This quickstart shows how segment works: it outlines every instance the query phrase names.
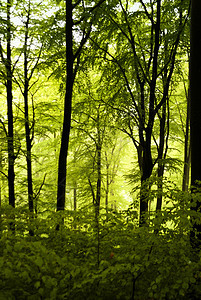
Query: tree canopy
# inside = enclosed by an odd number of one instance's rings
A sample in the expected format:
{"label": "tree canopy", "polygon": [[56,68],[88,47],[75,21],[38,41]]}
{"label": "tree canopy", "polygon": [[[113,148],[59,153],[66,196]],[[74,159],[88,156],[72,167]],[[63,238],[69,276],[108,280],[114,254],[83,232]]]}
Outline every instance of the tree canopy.
{"label": "tree canopy", "polygon": [[2,0],[0,4],[0,141],[0,298],[5,299],[151,299],[201,299],[200,247],[201,243],[200,210],[200,106],[200,4],[194,0],[79,0],[35,1]]}

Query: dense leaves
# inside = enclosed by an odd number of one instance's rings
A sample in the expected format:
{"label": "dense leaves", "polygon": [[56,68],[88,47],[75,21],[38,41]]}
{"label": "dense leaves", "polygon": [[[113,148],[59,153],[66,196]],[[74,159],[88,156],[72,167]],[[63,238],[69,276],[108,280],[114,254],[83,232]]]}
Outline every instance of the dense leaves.
{"label": "dense leaves", "polygon": [[[65,225],[59,232],[55,231],[58,215],[51,214],[47,217],[33,220],[31,225],[26,212],[19,211],[15,217],[16,235],[6,230],[12,218],[13,211],[6,208],[0,212],[4,216],[2,223],[3,232],[1,232],[0,275],[1,298],[10,299],[137,299],[200,299],[200,290],[201,264],[200,259],[196,260],[192,251],[188,235],[191,226],[189,220],[190,211],[187,199],[183,194],[179,196],[172,189],[172,196],[175,200],[175,204],[163,211],[154,219],[150,216],[150,226],[146,228],[137,227],[136,213],[132,208],[123,212],[109,212],[106,217],[103,211],[100,219],[98,232],[90,213],[78,213],[67,211],[65,215],[67,221]],[[30,225],[36,234],[31,238],[27,232]]]}
{"label": "dense leaves", "polygon": [[188,77],[190,0],[145,1],[141,0],[81,1],[60,0],[32,1],[5,0],[0,2],[0,109],[0,299],[39,299],[106,300],[121,299],[138,300],[201,299],[201,262],[199,244],[200,213],[198,206],[201,195],[199,183],[189,194],[190,145],[189,138],[189,106]]}

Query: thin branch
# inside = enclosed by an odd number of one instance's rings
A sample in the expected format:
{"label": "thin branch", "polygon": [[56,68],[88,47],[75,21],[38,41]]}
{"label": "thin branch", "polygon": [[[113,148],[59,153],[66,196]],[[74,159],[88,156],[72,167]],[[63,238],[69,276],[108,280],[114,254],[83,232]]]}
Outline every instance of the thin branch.
{"label": "thin branch", "polygon": [[[23,96],[24,94],[23,88],[22,88],[20,83],[14,74],[13,73],[13,77],[15,81],[15,82],[18,86],[19,87],[22,94]],[[21,76],[17,71],[18,75],[18,76],[22,84],[24,84],[24,83],[21,78]]]}
{"label": "thin branch", "polygon": [[1,175],[2,173],[8,180],[8,175],[4,173],[4,172],[0,170]]}
{"label": "thin branch", "polygon": [[16,106],[18,110],[20,110],[24,115],[24,112],[17,103],[14,102],[15,108]]}
{"label": "thin branch", "polygon": [[39,77],[30,85],[28,90],[30,91],[33,86],[39,81]]}
{"label": "thin branch", "polygon": [[167,78],[167,82],[165,88],[164,94],[161,100],[156,106],[154,110],[153,115],[155,115],[159,110],[162,106],[168,94],[168,90],[169,90],[170,83],[174,69],[176,56],[177,52],[177,49],[179,45],[181,33],[182,33],[185,26],[187,22],[190,11],[190,4],[189,6],[187,15],[183,24],[182,23],[182,18],[183,20],[182,13],[181,11],[180,14],[180,29],[178,32],[178,34],[174,44],[173,45],[172,49],[172,53],[171,53],[169,61],[171,61],[171,63],[169,73]]}
{"label": "thin branch", "polygon": [[74,55],[74,59],[78,57],[83,47],[86,43],[90,35],[92,28],[92,23],[90,23],[90,28],[86,34],[85,33],[83,30],[83,36],[81,41],[79,47]]}
{"label": "thin branch", "polygon": [[138,66],[136,65],[138,64],[140,69],[143,75],[143,78],[149,83],[150,80],[149,80],[144,71],[141,63],[137,54],[135,45],[136,43],[134,37],[132,33],[132,30],[128,20],[127,10],[126,12],[123,6],[121,1],[120,0],[120,4],[123,11],[125,20],[126,22],[130,37],[127,36],[127,34],[125,34],[120,25],[115,21],[114,21],[115,23],[124,35],[128,40],[131,45],[132,51],[133,49],[134,59],[137,61],[137,64],[135,62],[135,64],[136,74],[139,85],[140,83],[141,85],[142,81],[139,75],[139,73]]}
{"label": "thin branch", "polygon": [[77,1],[72,5],[72,9],[76,8],[81,2],[83,0],[79,0]]}
{"label": "thin branch", "polygon": [[1,44],[1,38],[0,41],[0,54],[2,61],[5,67],[6,63],[6,59],[4,58],[2,45]]}
{"label": "thin branch", "polygon": [[12,71],[12,75],[14,73],[17,63],[18,63],[21,56],[23,52],[22,50],[21,52],[16,60],[13,65]]}
{"label": "thin branch", "polygon": [[41,185],[37,193],[35,194],[34,199],[34,200],[39,196],[43,186],[45,182],[45,179],[47,174],[45,173],[42,184]]}
{"label": "thin branch", "polygon": [[95,204],[96,197],[95,196],[94,190],[92,184],[90,180],[90,178],[88,178],[88,180],[90,187],[93,199],[93,204]]}
{"label": "thin branch", "polygon": [[154,24],[154,22],[153,18],[149,13],[146,6],[143,1],[144,0],[140,0],[140,2],[144,9],[146,15],[151,22],[153,27]]}
{"label": "thin branch", "polygon": [[7,130],[3,121],[0,119],[0,123],[2,124],[4,132],[5,132],[6,136],[8,136]]}
{"label": "thin branch", "polygon": [[39,61],[41,57],[42,50],[44,45],[42,44],[40,48],[38,56],[35,64],[32,69],[28,78],[28,81],[30,81],[36,68],[38,65]]}

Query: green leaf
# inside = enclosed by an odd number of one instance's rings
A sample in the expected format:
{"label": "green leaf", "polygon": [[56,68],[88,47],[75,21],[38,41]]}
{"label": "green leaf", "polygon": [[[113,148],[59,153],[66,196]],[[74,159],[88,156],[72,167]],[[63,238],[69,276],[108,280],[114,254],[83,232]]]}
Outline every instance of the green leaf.
{"label": "green leaf", "polygon": [[185,281],[182,285],[182,289],[183,288],[187,290],[189,286],[190,285],[186,282]]}
{"label": "green leaf", "polygon": [[39,288],[41,284],[40,281],[37,281],[34,285],[37,290]]}
{"label": "green leaf", "polygon": [[44,291],[44,289],[43,288],[39,288],[39,290],[38,291],[41,296],[43,295]]}
{"label": "green leaf", "polygon": [[43,263],[43,260],[39,255],[34,262],[35,262],[35,263],[38,267],[42,267]]}

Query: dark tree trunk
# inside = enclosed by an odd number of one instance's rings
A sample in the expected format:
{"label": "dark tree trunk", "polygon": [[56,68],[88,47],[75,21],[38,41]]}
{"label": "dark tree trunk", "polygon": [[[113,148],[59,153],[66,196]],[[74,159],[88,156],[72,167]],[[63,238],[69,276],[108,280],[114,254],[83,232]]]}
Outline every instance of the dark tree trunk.
{"label": "dark tree trunk", "polygon": [[32,171],[32,163],[31,156],[32,142],[30,126],[29,121],[29,113],[28,96],[29,86],[28,69],[27,48],[28,35],[29,17],[30,12],[29,10],[25,28],[25,34],[24,55],[24,90],[23,94],[24,98],[25,120],[25,124],[26,144],[26,153],[27,171],[28,191],[28,196],[29,210],[32,214],[34,210],[33,199],[33,192]]}
{"label": "dark tree trunk", "polygon": [[[200,153],[201,125],[201,95],[200,91],[201,73],[201,54],[200,56],[201,44],[201,1],[192,0],[191,15],[191,41],[190,64],[190,119],[191,141],[191,177],[192,193],[197,189],[195,188],[200,188],[200,183],[196,182],[201,180],[201,157]],[[192,246],[196,248],[201,244],[201,224],[196,223],[192,219],[193,225],[193,229],[191,233],[191,238]],[[192,207],[192,210],[199,211],[201,207],[201,202],[198,200],[195,207]],[[195,237],[197,231],[197,240]]]}
{"label": "dark tree trunk", "polygon": [[100,205],[101,193],[101,147],[97,147],[97,174],[98,176],[97,181],[96,198],[95,207],[96,215],[96,219],[98,218],[99,214]]}
{"label": "dark tree trunk", "polygon": [[[88,27],[87,25],[83,30],[83,34],[77,50],[73,54],[73,26],[81,23],[86,17],[85,15],[81,16],[79,21],[73,23],[73,10],[80,5],[81,1],[76,1],[73,5],[72,0],[66,0],[66,63],[66,73],[67,71],[66,80],[66,89],[64,105],[64,112],[63,127],[62,131],[60,151],[59,155],[58,172],[57,200],[57,211],[64,210],[65,208],[65,201],[66,181],[67,171],[66,173],[67,161],[68,149],[70,133],[71,122],[72,100],[73,86],[76,74],[78,70],[80,61],[81,52],[89,37],[92,29],[92,22],[89,17]],[[89,9],[91,13],[99,7],[106,0],[101,0],[96,4]]]}
{"label": "dark tree trunk", "polygon": [[[2,175],[0,172],[0,207],[1,209],[2,199]],[[4,169],[2,167],[2,151],[0,146],[0,170]]]}
{"label": "dark tree trunk", "polygon": [[105,203],[106,213],[108,213],[108,208],[109,194],[109,166],[107,162],[106,167],[106,188]]}
{"label": "dark tree trunk", "polygon": [[161,0],[157,0],[157,17],[155,27],[154,25],[155,34],[154,51],[152,71],[152,78],[150,84],[149,110],[149,118],[147,127],[145,131],[146,133],[146,137],[144,143],[143,153],[142,170],[141,184],[140,203],[140,226],[146,223],[144,215],[148,210],[148,204],[149,198],[150,184],[149,179],[152,173],[153,168],[153,164],[151,150],[151,141],[152,131],[154,123],[155,113],[155,97],[156,81],[158,76],[157,72],[158,66],[158,55],[160,44],[159,40],[160,34],[160,28],[161,6]]}
{"label": "dark tree trunk", "polygon": [[98,110],[97,123],[97,142],[96,146],[97,158],[97,186],[96,193],[95,210],[95,217],[97,221],[98,222],[100,206],[101,192],[101,151],[102,145],[101,140],[100,123],[100,119],[99,112]]}
{"label": "dark tree trunk", "polygon": [[162,202],[163,184],[164,166],[164,161],[163,163],[162,159],[165,159],[164,149],[165,143],[165,132],[166,114],[166,100],[165,103],[163,105],[162,111],[162,115],[160,119],[160,134],[159,139],[158,158],[159,162],[158,163],[158,190],[157,201],[156,210],[159,211],[161,210],[162,206]]}
{"label": "dark tree trunk", "polygon": [[57,201],[57,211],[64,210],[65,206],[66,179],[67,172],[66,171],[67,161],[67,157],[69,141],[71,121],[72,99],[73,85],[74,79],[73,64],[74,60],[73,55],[73,37],[72,33],[73,27],[73,22],[72,11],[73,9],[71,0],[67,0],[66,3],[66,69],[67,73],[66,78],[66,88],[64,108],[64,115],[61,142],[59,157],[58,172],[58,178]]}
{"label": "dark tree trunk", "polygon": [[183,178],[182,187],[182,191],[188,191],[189,185],[190,166],[191,156],[191,152],[189,132],[190,122],[190,101],[189,92],[188,90],[187,101],[187,112],[186,121],[185,136],[184,155],[184,161]]}
{"label": "dark tree trunk", "polygon": [[144,143],[143,153],[142,162],[142,172],[141,181],[140,200],[140,218],[139,222],[140,226],[142,226],[146,224],[146,220],[145,215],[148,211],[148,205],[150,188],[150,184],[149,180],[152,173],[153,165],[151,151],[151,130],[147,130],[146,135],[146,139]]}
{"label": "dark tree trunk", "polygon": [[11,0],[7,0],[7,50],[6,67],[7,79],[6,83],[7,97],[7,104],[8,126],[8,137],[7,135],[8,141],[8,178],[9,200],[9,204],[13,207],[15,207],[15,198],[14,181],[15,177],[14,168],[15,155],[14,154],[14,145],[13,124],[13,110],[12,103],[13,99],[12,92],[12,73],[11,52],[11,27],[10,16]]}
{"label": "dark tree trunk", "polygon": [[78,210],[77,209],[77,190],[76,183],[73,190],[73,201],[74,211]]}

